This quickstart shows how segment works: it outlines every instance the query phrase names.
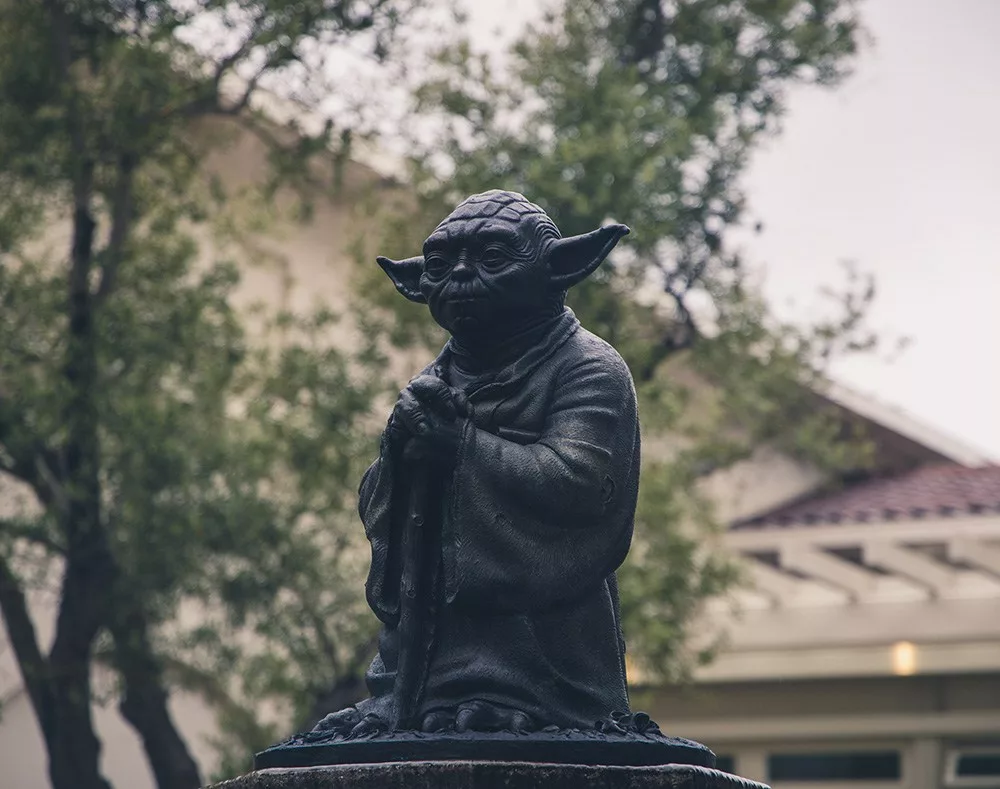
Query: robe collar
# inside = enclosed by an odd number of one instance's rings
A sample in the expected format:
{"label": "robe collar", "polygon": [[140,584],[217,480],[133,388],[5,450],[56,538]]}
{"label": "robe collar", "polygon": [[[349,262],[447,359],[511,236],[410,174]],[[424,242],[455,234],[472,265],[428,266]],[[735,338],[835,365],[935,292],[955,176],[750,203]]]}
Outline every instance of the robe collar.
{"label": "robe collar", "polygon": [[[489,392],[517,385],[532,374],[558,350],[580,327],[580,323],[571,309],[565,306],[563,310],[550,324],[547,331],[513,361],[499,370],[489,371],[474,378],[466,388],[466,393],[469,397],[484,396]],[[448,368],[454,353],[453,341],[449,340],[435,360],[422,373],[432,374],[448,382]]]}

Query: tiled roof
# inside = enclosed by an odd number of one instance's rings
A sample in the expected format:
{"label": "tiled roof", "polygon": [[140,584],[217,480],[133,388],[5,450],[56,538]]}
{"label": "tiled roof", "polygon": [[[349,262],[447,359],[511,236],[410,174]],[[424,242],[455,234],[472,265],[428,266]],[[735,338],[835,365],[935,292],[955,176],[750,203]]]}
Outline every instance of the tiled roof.
{"label": "tiled roof", "polygon": [[813,524],[851,523],[996,512],[1000,513],[1000,465],[971,468],[957,464],[946,464],[922,467],[895,477],[870,480],[849,485],[835,492],[818,495],[806,500],[793,503],[754,518],[734,524],[731,528],[737,530],[771,527],[806,526]]}

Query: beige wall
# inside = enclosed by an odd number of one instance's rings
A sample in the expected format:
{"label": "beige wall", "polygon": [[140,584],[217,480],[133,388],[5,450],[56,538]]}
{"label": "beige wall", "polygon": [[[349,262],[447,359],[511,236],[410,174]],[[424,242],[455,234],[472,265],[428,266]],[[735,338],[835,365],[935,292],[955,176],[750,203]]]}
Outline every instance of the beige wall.
{"label": "beige wall", "polygon": [[[898,750],[901,755],[903,778],[897,782],[874,784],[882,789],[940,789],[943,766],[948,748],[979,743],[1000,747],[1000,673],[983,674],[807,680],[781,680],[747,683],[705,684],[682,689],[633,692],[633,706],[649,711],[665,732],[701,740],[719,754],[736,757],[736,770],[750,779],[767,781],[767,754],[797,752],[824,753],[841,751]],[[824,782],[823,789],[871,789],[872,785],[854,781],[843,785]],[[772,789],[798,789],[796,784],[775,782]]]}
{"label": "beige wall", "polygon": [[758,448],[749,459],[736,463],[732,467],[715,472],[703,485],[703,491],[715,504],[716,515],[721,522],[727,523],[755,516],[773,509],[787,502],[801,497],[817,488],[827,477],[819,470],[769,447]]}

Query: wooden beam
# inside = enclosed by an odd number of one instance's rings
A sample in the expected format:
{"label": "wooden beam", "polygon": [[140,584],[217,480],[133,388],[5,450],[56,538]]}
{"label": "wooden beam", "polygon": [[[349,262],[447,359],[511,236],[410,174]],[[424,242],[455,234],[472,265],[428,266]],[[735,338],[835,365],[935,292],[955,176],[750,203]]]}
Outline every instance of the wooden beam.
{"label": "wooden beam", "polygon": [[954,561],[962,561],[996,576],[1000,578],[1000,547],[977,540],[965,538],[948,540],[947,547],[949,558]]}
{"label": "wooden beam", "polygon": [[780,552],[782,566],[791,568],[815,577],[844,590],[852,601],[858,601],[872,595],[876,590],[879,576],[871,571],[851,563],[823,550],[804,545],[796,545],[783,548]]}
{"label": "wooden beam", "polygon": [[863,554],[866,563],[877,565],[894,573],[901,575],[927,589],[933,597],[938,597],[954,586],[957,580],[957,574],[955,570],[927,556],[906,548],[885,542],[863,544]]}
{"label": "wooden beam", "polygon": [[[793,680],[830,680],[834,678],[897,676],[894,661],[894,644],[885,643],[878,645],[859,645],[790,649],[770,649],[731,651],[723,649],[710,664],[695,670],[696,682],[720,684]],[[980,642],[915,644],[915,673],[919,675],[994,674],[1000,669],[1000,642],[991,640]],[[996,711],[1000,715],[1000,702]]]}
{"label": "wooden beam", "polygon": [[894,740],[907,737],[925,736],[942,737],[992,737],[1000,728],[1000,712],[994,710],[965,712],[930,712],[918,715],[910,714],[859,713],[854,715],[790,716],[757,716],[744,719],[739,717],[715,719],[697,718],[687,719],[671,718],[671,730],[684,732],[686,736],[715,745],[732,742],[738,743],[842,740],[850,742],[872,738]]}
{"label": "wooden beam", "polygon": [[734,652],[788,651],[792,655],[796,650],[817,648],[830,649],[845,645],[890,644],[900,641],[909,641],[917,644],[967,642],[1000,644],[1000,620],[997,597],[958,599],[948,596],[935,601],[881,602],[881,588],[878,595],[860,604],[823,604],[811,606],[795,605],[741,610],[740,617],[719,622],[728,632],[726,650]]}
{"label": "wooden beam", "polygon": [[802,592],[802,581],[786,573],[782,572],[754,559],[747,559],[746,564],[754,591],[758,591],[768,597],[774,606],[780,606],[799,597]]}
{"label": "wooden beam", "polygon": [[785,546],[802,545],[831,548],[861,545],[877,536],[878,541],[897,542],[941,542],[945,537],[978,540],[996,540],[1000,534],[1000,515],[993,513],[986,515],[966,515],[938,518],[910,519],[861,523],[816,524],[805,527],[775,528],[750,528],[727,532],[724,537],[725,544],[732,550],[754,552],[778,550]]}

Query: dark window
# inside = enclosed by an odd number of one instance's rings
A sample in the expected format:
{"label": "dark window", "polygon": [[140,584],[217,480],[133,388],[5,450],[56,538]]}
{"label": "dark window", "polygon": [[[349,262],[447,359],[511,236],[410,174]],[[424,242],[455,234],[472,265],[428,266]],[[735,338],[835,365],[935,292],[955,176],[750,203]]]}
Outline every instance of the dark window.
{"label": "dark window", "polygon": [[716,769],[726,773],[734,773],[735,769],[735,761],[733,756],[729,755],[717,755],[716,760]]}
{"label": "dark window", "polygon": [[955,770],[956,777],[1000,777],[1000,752],[990,753],[960,753]]}
{"label": "dark window", "polygon": [[900,754],[896,751],[870,751],[862,752],[773,754],[769,756],[769,780],[805,781],[842,780],[884,780],[901,778]]}

